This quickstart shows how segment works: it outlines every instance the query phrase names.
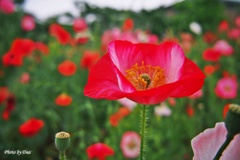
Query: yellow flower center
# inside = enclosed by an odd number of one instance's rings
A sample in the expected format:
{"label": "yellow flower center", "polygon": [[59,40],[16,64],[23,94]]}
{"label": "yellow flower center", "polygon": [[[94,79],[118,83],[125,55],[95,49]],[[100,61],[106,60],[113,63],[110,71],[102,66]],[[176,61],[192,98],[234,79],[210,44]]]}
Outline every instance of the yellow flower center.
{"label": "yellow flower center", "polygon": [[143,90],[157,87],[162,85],[165,84],[166,78],[164,71],[161,67],[157,66],[145,65],[143,61],[142,60],[142,65],[140,66],[139,67],[137,63],[130,68],[125,71],[126,72],[125,76],[127,80],[131,82],[134,87],[138,90]]}

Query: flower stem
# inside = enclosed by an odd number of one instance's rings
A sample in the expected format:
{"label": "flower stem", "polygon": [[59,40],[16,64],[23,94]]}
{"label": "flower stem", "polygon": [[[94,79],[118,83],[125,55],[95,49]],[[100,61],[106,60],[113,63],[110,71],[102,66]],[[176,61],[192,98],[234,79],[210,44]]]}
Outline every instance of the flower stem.
{"label": "flower stem", "polygon": [[145,142],[146,138],[145,140],[146,136],[145,138],[146,131],[146,127],[147,123],[146,125],[147,119],[147,106],[145,105],[142,106],[141,118],[140,131],[141,139],[140,154],[139,160],[143,160],[145,159],[144,155],[145,149],[146,151],[145,146]]}
{"label": "flower stem", "polygon": [[64,151],[60,151],[59,154],[59,160],[67,160],[66,156],[66,152]]}
{"label": "flower stem", "polygon": [[223,152],[227,147],[232,140],[233,140],[234,136],[227,134],[225,142],[224,142],[218,151],[213,160],[219,160],[222,155]]}

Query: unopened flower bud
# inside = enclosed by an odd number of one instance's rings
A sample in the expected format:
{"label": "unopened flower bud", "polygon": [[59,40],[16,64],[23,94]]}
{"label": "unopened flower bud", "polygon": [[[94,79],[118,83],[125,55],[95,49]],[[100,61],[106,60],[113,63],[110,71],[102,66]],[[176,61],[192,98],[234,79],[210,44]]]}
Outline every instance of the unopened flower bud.
{"label": "unopened flower bud", "polygon": [[58,132],[55,136],[55,145],[58,150],[62,152],[67,150],[70,144],[70,134],[66,132]]}
{"label": "unopened flower bud", "polygon": [[225,121],[225,125],[227,129],[229,135],[234,136],[239,133],[240,133],[240,106],[235,104],[230,104],[229,107],[229,112],[228,110],[227,115]]}

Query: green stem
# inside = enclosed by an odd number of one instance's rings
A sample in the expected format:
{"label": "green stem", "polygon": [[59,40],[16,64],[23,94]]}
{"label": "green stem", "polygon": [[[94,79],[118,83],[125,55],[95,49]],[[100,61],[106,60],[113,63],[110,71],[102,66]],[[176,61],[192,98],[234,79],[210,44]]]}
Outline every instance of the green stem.
{"label": "green stem", "polygon": [[222,155],[223,152],[227,147],[232,140],[233,140],[234,136],[227,134],[225,142],[224,142],[218,151],[213,160],[219,160]]}
{"label": "green stem", "polygon": [[66,156],[66,152],[64,151],[60,151],[59,154],[59,160],[67,160]]}
{"label": "green stem", "polygon": [[145,148],[145,142],[146,138],[145,140],[146,136],[145,138],[146,131],[146,127],[147,115],[147,106],[145,105],[142,106],[141,119],[140,131],[141,139],[140,154],[139,160],[144,160],[145,156],[144,158],[144,153],[146,149]]}

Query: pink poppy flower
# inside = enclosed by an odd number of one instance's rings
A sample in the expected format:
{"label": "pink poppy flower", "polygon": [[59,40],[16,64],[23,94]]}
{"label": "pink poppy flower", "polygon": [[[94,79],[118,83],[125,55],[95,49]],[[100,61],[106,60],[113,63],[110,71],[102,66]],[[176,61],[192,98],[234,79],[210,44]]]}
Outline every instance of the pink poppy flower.
{"label": "pink poppy flower", "polygon": [[141,139],[138,133],[131,131],[127,131],[129,132],[125,132],[122,137],[120,146],[122,151],[125,158],[135,158],[139,156],[140,150],[140,144],[141,140],[139,139]]}
{"label": "pink poppy flower", "polygon": [[82,32],[87,30],[88,28],[87,24],[85,20],[86,19],[80,18],[78,18],[74,20],[73,25],[73,30],[76,32]]}
{"label": "pink poppy flower", "polygon": [[107,145],[103,143],[97,143],[95,144],[94,144],[88,147],[86,150],[89,160],[92,160],[96,158],[96,160],[106,160],[107,155],[108,156],[110,156],[114,155],[114,150],[110,147]]}
{"label": "pink poppy flower", "polygon": [[34,29],[35,27],[35,22],[33,17],[31,16],[24,16],[21,21],[21,25],[22,29],[26,31],[30,31]]}
{"label": "pink poppy flower", "polygon": [[0,11],[6,14],[10,14],[14,12],[15,10],[15,6],[12,0],[0,0]]}
{"label": "pink poppy flower", "polygon": [[[191,143],[194,154],[193,160],[212,160],[215,156],[217,153],[219,149],[226,139],[227,131],[223,122],[219,123],[216,123],[215,127],[213,128],[207,129],[192,139]],[[240,154],[239,149],[240,151],[240,142],[239,144],[240,139],[240,135],[238,133],[230,143],[226,149],[224,151],[220,160],[239,160]]]}
{"label": "pink poppy flower", "polygon": [[108,51],[90,71],[88,82],[84,90],[84,94],[92,98],[103,98],[111,100],[121,99],[125,97],[141,104],[156,104],[165,100],[169,97],[181,97],[188,96],[199,90],[203,85],[205,76],[202,72],[193,62],[186,58],[182,50],[179,45],[173,42],[165,42],[160,45],[152,44],[133,44],[127,41],[112,41],[108,47]]}
{"label": "pink poppy flower", "polygon": [[25,73],[21,73],[23,74],[21,75],[19,80],[21,84],[28,84],[31,78],[30,77],[29,73],[27,72],[23,72]]}
{"label": "pink poppy flower", "polygon": [[215,44],[213,48],[217,51],[222,55],[228,56],[232,54],[233,52],[233,47],[230,45],[229,45],[227,41],[223,40],[218,40]]}
{"label": "pink poppy flower", "polygon": [[231,77],[227,76],[229,77],[224,77],[220,79],[217,83],[217,86],[215,88],[215,92],[218,97],[226,99],[232,99],[236,97],[237,95],[237,86],[238,88],[236,77]]}
{"label": "pink poppy flower", "polygon": [[234,40],[236,40],[240,38],[240,28],[232,28],[234,29],[230,29],[227,33],[228,38]]}

